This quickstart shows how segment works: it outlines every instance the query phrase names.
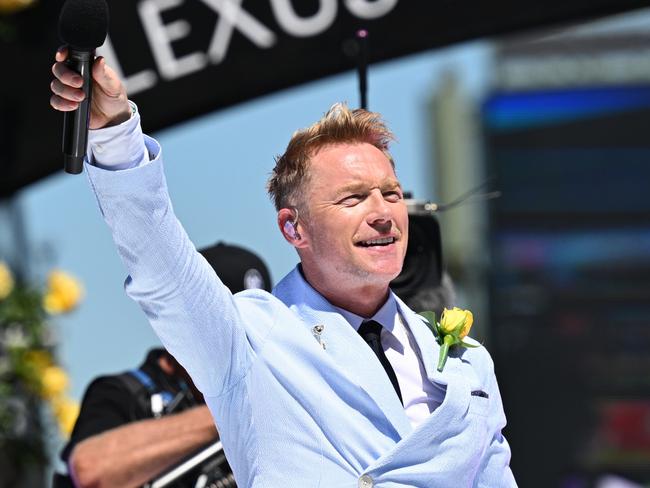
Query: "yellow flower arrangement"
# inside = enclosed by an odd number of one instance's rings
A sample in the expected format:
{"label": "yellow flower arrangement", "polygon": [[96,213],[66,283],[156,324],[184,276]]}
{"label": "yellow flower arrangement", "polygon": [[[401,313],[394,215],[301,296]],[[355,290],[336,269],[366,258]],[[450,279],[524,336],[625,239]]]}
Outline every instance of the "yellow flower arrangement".
{"label": "yellow flower arrangement", "polygon": [[469,333],[473,324],[473,315],[471,311],[455,307],[451,309],[444,309],[439,323],[435,318],[435,313],[428,311],[419,313],[426,319],[427,326],[428,324],[441,347],[437,367],[438,371],[442,371],[447,359],[450,347],[454,346],[467,347],[479,347],[476,345],[467,343],[464,340]]}
{"label": "yellow flower arrangement", "polygon": [[[0,455],[18,472],[29,472],[46,459],[46,439],[52,435],[49,429],[58,428],[63,435],[69,435],[78,414],[79,406],[68,394],[69,380],[66,372],[57,361],[49,321],[49,315],[71,311],[77,306],[83,293],[81,285],[76,279],[59,270],[53,271],[48,277],[46,286],[42,289],[31,287],[14,278],[8,265],[0,260]],[[41,406],[45,406],[51,414],[52,422],[42,423]]]}
{"label": "yellow flower arrangement", "polygon": [[43,350],[31,350],[24,353],[24,363],[30,372],[32,389],[42,398],[48,401],[57,423],[62,434],[69,435],[78,415],[79,404],[67,396],[70,382],[67,374],[64,369],[56,365],[50,352]]}

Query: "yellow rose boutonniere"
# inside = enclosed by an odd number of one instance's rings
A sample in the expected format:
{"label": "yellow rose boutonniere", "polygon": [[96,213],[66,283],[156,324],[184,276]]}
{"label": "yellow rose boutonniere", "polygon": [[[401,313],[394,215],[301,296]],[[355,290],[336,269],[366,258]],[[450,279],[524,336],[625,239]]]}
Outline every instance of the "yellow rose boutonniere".
{"label": "yellow rose boutonniere", "polygon": [[468,334],[473,324],[473,316],[471,311],[455,307],[450,310],[445,308],[442,314],[440,322],[436,321],[435,313],[430,311],[419,313],[426,319],[428,327],[429,326],[441,347],[437,367],[438,371],[442,371],[446,362],[450,347],[457,345],[464,347],[479,347],[476,345],[467,343],[463,340]]}

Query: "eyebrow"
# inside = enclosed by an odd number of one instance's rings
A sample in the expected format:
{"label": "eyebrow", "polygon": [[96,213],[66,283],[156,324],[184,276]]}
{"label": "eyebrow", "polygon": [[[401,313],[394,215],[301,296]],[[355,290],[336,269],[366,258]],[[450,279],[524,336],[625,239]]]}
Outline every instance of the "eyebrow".
{"label": "eyebrow", "polygon": [[[336,195],[338,196],[342,194],[351,192],[354,193],[363,192],[367,191],[368,187],[365,183],[352,183],[342,187],[337,190]],[[389,190],[400,189],[401,191],[401,185],[398,180],[394,179],[388,179],[383,181],[379,188],[383,191]]]}

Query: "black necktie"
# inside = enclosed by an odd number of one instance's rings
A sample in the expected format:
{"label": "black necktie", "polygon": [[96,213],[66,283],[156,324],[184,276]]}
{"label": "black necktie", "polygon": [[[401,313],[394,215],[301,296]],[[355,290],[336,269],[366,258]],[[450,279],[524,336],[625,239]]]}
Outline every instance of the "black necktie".
{"label": "black necktie", "polygon": [[403,403],[401,392],[396,375],[384,352],[381,342],[380,337],[382,329],[382,325],[374,320],[369,320],[362,323],[358,330],[359,335],[363,338],[373,351],[384,368],[401,402]]}

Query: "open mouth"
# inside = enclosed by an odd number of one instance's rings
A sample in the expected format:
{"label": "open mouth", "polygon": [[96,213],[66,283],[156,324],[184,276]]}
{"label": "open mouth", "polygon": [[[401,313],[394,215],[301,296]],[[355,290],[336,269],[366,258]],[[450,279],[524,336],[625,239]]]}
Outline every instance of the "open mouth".
{"label": "open mouth", "polygon": [[386,246],[391,244],[396,241],[396,237],[386,237],[382,238],[379,238],[362,241],[356,243],[357,246],[364,247]]}

